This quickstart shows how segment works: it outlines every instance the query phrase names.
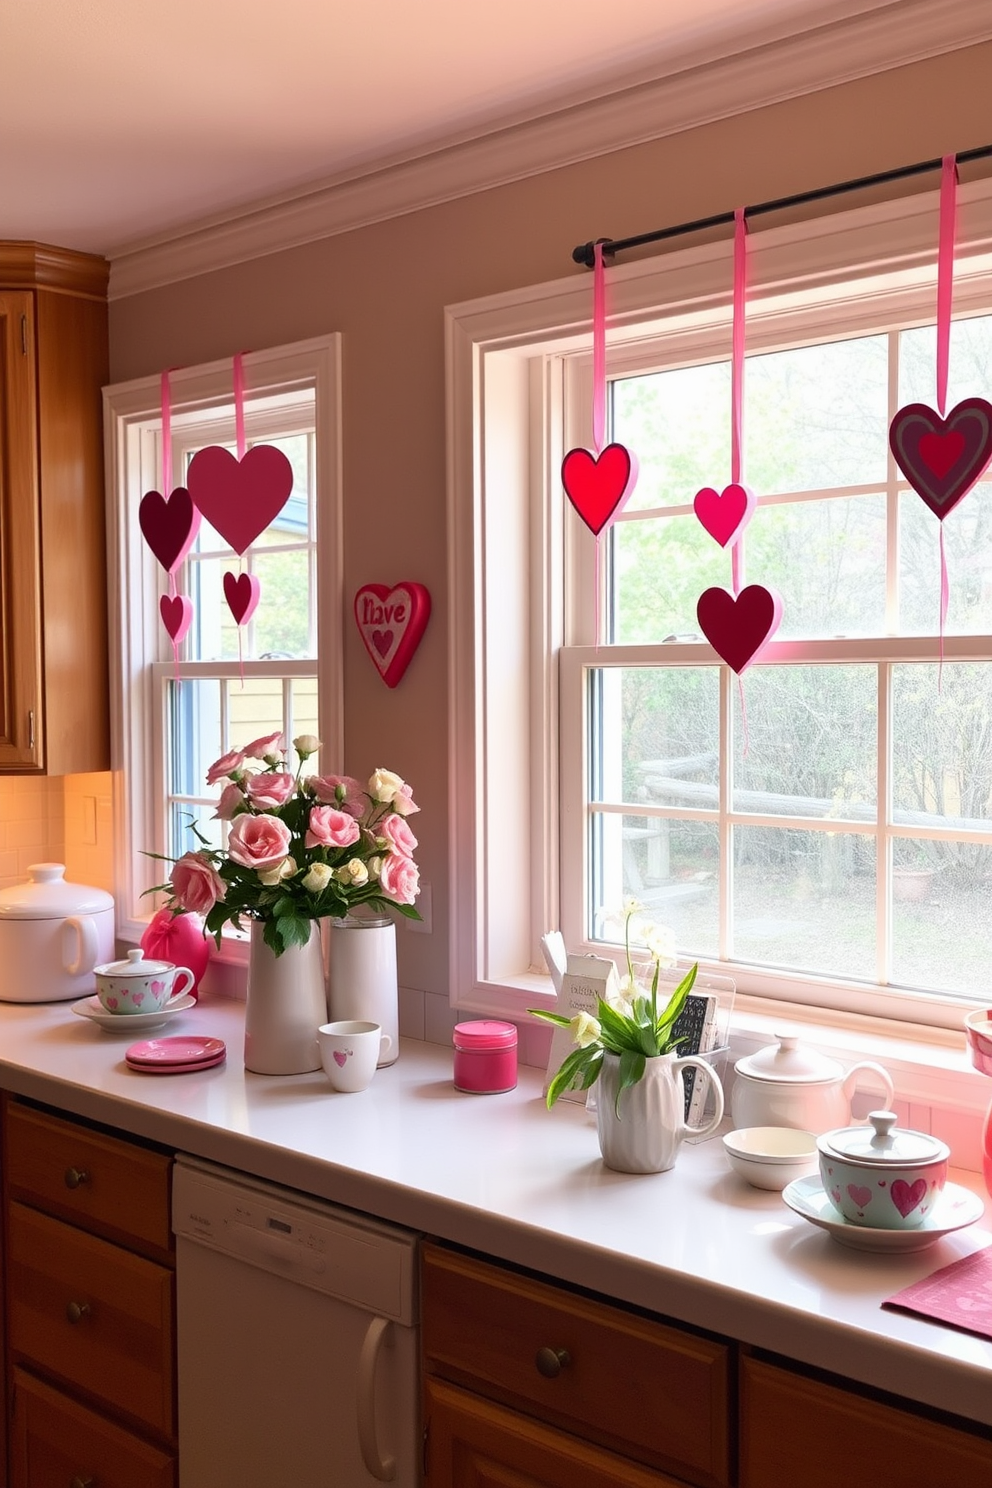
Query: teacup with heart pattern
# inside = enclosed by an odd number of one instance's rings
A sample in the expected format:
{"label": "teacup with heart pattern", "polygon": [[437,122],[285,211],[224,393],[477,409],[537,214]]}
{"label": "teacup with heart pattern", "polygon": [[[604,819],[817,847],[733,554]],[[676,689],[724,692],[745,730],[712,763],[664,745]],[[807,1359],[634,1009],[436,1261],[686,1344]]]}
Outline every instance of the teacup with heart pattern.
{"label": "teacup with heart pattern", "polygon": [[854,1126],[828,1132],[817,1140],[822,1184],[834,1205],[847,1222],[875,1229],[912,1229],[926,1221],[945,1185],[949,1150],[945,1144],[926,1133],[895,1129],[896,1115],[889,1111],[874,1111],[868,1116],[869,1126]]}
{"label": "teacup with heart pattern", "polygon": [[344,1093],[355,1093],[366,1089],[371,1082],[381,1055],[389,1055],[394,1042],[378,1023],[361,1020],[344,1020],[323,1025],[317,1030],[322,1065],[334,1090]]}
{"label": "teacup with heart pattern", "polygon": [[130,1015],[160,1011],[174,999],[189,993],[196,979],[190,969],[162,961],[146,960],[140,947],[130,950],[124,960],[94,967],[97,995],[106,1012],[117,1015]]}

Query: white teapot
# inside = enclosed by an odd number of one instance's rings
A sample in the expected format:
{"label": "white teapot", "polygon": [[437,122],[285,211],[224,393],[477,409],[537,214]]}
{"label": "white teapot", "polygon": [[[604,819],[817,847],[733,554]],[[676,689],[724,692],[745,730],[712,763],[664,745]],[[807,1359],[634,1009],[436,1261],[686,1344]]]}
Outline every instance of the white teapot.
{"label": "white teapot", "polygon": [[870,1070],[884,1094],[884,1106],[891,1109],[895,1091],[888,1071],[873,1061],[862,1061],[846,1070],[839,1062],[799,1045],[797,1035],[777,1035],[778,1042],[736,1062],[731,1102],[732,1117],[736,1129],[760,1126],[776,1126],[796,1128],[818,1134],[851,1124],[851,1099],[861,1073]]}

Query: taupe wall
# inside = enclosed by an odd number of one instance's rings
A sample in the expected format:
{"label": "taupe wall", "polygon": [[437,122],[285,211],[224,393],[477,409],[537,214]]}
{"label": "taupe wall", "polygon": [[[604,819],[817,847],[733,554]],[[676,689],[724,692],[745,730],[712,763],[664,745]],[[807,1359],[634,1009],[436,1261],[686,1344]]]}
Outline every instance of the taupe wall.
{"label": "taupe wall", "polygon": [[435,604],[430,626],[403,682],[392,692],[378,680],[348,614],[342,618],[346,697],[346,758],[323,765],[363,775],[379,764],[398,770],[413,783],[424,812],[412,822],[420,837],[422,874],[434,885],[433,936],[401,935],[401,979],[406,986],[447,993],[446,643],[443,306],[583,270],[571,265],[572,246],[598,236],[619,237],[992,141],[992,43],[537,177],[113,304],[111,311],[112,379],[116,381],[335,330],[343,332],[346,596],[363,582],[414,579],[428,584]]}

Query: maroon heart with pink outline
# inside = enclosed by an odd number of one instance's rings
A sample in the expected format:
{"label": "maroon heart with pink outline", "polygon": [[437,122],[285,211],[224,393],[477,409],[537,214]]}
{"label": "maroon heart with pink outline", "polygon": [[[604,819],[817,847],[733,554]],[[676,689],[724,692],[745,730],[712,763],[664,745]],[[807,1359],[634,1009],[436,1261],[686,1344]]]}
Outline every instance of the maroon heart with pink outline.
{"label": "maroon heart with pink outline", "polygon": [[167,632],[176,645],[180,644],[189,630],[193,616],[193,603],[188,597],[180,595],[173,596],[163,595],[159,601],[160,614]]}
{"label": "maroon heart with pink outline", "polygon": [[575,448],[567,452],[561,465],[561,480],[567,496],[578,514],[596,536],[620,511],[632,492],[637,479],[638,467],[636,457],[622,444],[615,442],[606,446],[598,457],[585,448]]}
{"label": "maroon heart with pink outline", "polygon": [[897,411],[890,424],[889,443],[895,461],[913,488],[941,521],[967,493],[981,476],[992,457],[992,404],[978,396],[959,402],[944,419],[935,410],[921,403],[907,405]]}
{"label": "maroon heart with pink outline", "polygon": [[293,471],[289,460],[283,451],[274,446],[261,444],[250,449],[240,461],[223,446],[209,446],[198,451],[191,460],[187,476],[189,495],[201,514],[240,556],[283,509],[293,489]]}
{"label": "maroon heart with pink outline", "polygon": [[224,596],[237,626],[246,625],[256,610],[260,596],[260,582],[254,574],[243,573],[237,576],[226,570],[223,576]]}
{"label": "maroon heart with pink outline", "polygon": [[393,587],[377,583],[368,583],[357,590],[354,600],[354,615],[364,644],[379,673],[391,689],[398,684],[420,642],[431,613],[431,599],[427,587],[414,581],[402,581]]}
{"label": "maroon heart with pink outline", "polygon": [[736,597],[721,587],[708,588],[697,601],[697,622],[713,648],[736,673],[740,674],[755,661],[778,629],[782,612],[782,601],[777,592],[758,584],[747,585]]}
{"label": "maroon heart with pink outline", "polygon": [[168,573],[173,573],[183,561],[195,540],[201,521],[201,514],[194,505],[187,488],[181,486],[173,489],[169,497],[164,497],[156,490],[148,492],[141,499],[138,512],[139,525],[146,542],[156,558]]}

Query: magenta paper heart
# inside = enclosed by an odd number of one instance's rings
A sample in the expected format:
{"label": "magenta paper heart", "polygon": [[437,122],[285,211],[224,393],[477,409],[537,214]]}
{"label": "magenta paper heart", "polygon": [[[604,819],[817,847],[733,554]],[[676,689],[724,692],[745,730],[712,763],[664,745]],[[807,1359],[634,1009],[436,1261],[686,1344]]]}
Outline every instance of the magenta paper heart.
{"label": "magenta paper heart", "polygon": [[898,410],[890,425],[889,442],[895,461],[913,488],[940,520],[963,498],[980,477],[992,458],[992,403],[975,396],[958,403],[944,419],[934,410],[923,404],[910,404]]}
{"label": "magenta paper heart", "polygon": [[393,688],[399,682],[420,642],[431,613],[431,601],[429,591],[424,585],[410,581],[403,581],[392,587],[376,583],[366,584],[357,591],[354,600],[354,614],[362,639],[371,658],[387,686]]}
{"label": "magenta paper heart", "polygon": [[734,671],[740,674],[755,660],[779,627],[782,611],[782,601],[777,592],[756,583],[744,588],[736,598],[724,588],[713,587],[704,591],[697,602],[697,618],[700,628],[713,648]]}
{"label": "magenta paper heart", "polygon": [[223,576],[223,587],[226,601],[236,624],[240,626],[248,623],[257,608],[260,596],[260,582],[254,574],[243,573],[237,576],[230,572],[225,572]]}
{"label": "magenta paper heart", "polygon": [[149,548],[168,573],[173,573],[186,556],[195,540],[201,521],[201,515],[194,505],[187,488],[179,486],[166,499],[157,491],[150,491],[143,496],[139,505],[139,525]]}
{"label": "magenta paper heart", "polygon": [[892,1183],[890,1191],[893,1203],[903,1218],[907,1217],[926,1197],[927,1184],[925,1179],[921,1177],[911,1185],[901,1179],[896,1180]]}
{"label": "magenta paper heart", "polygon": [[193,616],[193,602],[185,596],[179,595],[172,597],[164,594],[160,600],[160,614],[166,630],[176,645],[182,642],[190,627]]}
{"label": "magenta paper heart", "polygon": [[335,1062],[339,1067],[343,1067],[345,1065],[348,1055],[344,1052],[335,1050],[333,1053],[333,1058]]}
{"label": "magenta paper heart", "polygon": [[561,477],[565,492],[578,514],[594,534],[598,535],[607,524],[621,509],[633,490],[638,471],[636,458],[620,443],[611,443],[604,448],[598,458],[587,449],[577,448],[568,451],[562,462]]}
{"label": "magenta paper heart", "polygon": [[738,483],[731,483],[718,494],[715,489],[707,487],[698,491],[693,502],[695,514],[708,534],[724,547],[738,536],[750,520],[756,505],[756,497],[748,487]]}
{"label": "magenta paper heart", "polygon": [[850,1184],[847,1187],[848,1195],[856,1207],[861,1210],[864,1210],[872,1198],[871,1188]]}
{"label": "magenta paper heart", "polygon": [[224,447],[210,446],[198,451],[190,463],[187,478],[189,493],[197,508],[220,535],[240,556],[264,530],[283,508],[293,489],[292,467],[286,455],[276,447],[262,444],[251,448],[240,462]]}

